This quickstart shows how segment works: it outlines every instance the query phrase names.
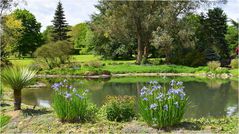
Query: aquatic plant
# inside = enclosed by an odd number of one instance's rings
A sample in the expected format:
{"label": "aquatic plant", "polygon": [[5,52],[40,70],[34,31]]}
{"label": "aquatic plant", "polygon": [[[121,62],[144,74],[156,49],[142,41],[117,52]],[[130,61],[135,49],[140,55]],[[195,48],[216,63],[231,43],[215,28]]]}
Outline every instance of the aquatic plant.
{"label": "aquatic plant", "polygon": [[28,67],[19,67],[15,66],[17,67],[10,67],[6,68],[2,71],[1,78],[2,82],[7,85],[11,87],[9,88],[12,88],[14,92],[14,110],[20,110],[21,108],[21,90],[25,87],[29,85],[31,85],[30,84],[37,72],[37,71],[32,69]]}
{"label": "aquatic plant", "polygon": [[140,114],[142,117],[144,121],[145,121],[151,126],[155,127],[160,128],[173,125],[179,123],[183,116],[185,112],[185,107],[188,101],[188,99],[183,89],[184,89],[183,82],[179,82],[172,80],[170,83],[168,90],[166,86],[162,86],[156,81],[150,81],[148,85],[143,87],[140,92],[140,96],[139,105]]}
{"label": "aquatic plant", "polygon": [[78,121],[83,122],[88,120],[92,120],[97,111],[94,105],[89,102],[88,95],[89,90],[87,89],[77,89],[70,85],[67,80],[65,80],[63,81],[58,83],[54,83],[52,86],[52,89],[54,89],[53,97],[53,101],[52,106],[55,111],[57,115],[61,120],[63,122],[74,122]]}

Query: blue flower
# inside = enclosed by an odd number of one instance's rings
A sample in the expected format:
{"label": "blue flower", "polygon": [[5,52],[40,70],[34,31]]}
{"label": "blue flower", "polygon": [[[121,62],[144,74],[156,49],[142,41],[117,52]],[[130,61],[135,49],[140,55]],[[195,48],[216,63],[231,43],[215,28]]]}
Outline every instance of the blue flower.
{"label": "blue flower", "polygon": [[175,80],[171,80],[170,85],[173,86],[174,86],[174,85],[176,81]]}
{"label": "blue flower", "polygon": [[178,81],[176,85],[179,86],[183,85],[183,82],[179,81]]}
{"label": "blue flower", "polygon": [[155,98],[158,100],[162,100],[164,96],[164,95],[165,94],[161,93]]}
{"label": "blue flower", "polygon": [[148,98],[143,98],[144,101],[148,101]]}
{"label": "blue flower", "polygon": [[155,81],[149,81],[149,84],[153,84],[154,85],[158,84],[158,82],[154,80]]}
{"label": "blue flower", "polygon": [[166,111],[168,111],[168,105],[167,104],[163,106],[163,109]]}
{"label": "blue flower", "polygon": [[75,93],[76,93],[76,89],[74,87],[72,91]]}
{"label": "blue flower", "polygon": [[78,94],[75,95],[81,99],[81,100],[85,98],[84,97]]}
{"label": "blue flower", "polygon": [[58,90],[60,86],[60,84],[59,83],[54,83],[51,87],[51,88]]}
{"label": "blue flower", "polygon": [[141,94],[140,95],[141,97],[145,95],[147,93],[144,91],[139,93]]}
{"label": "blue flower", "polygon": [[66,92],[65,97],[67,99],[71,98],[72,95],[71,94]]}
{"label": "blue flower", "polygon": [[67,88],[72,89],[73,87],[71,85]]}
{"label": "blue flower", "polygon": [[173,104],[177,107],[175,108],[179,108],[179,106],[178,102],[176,102]]}
{"label": "blue flower", "polygon": [[155,110],[156,109],[158,105],[154,103],[150,105],[150,109],[154,109]]}
{"label": "blue flower", "polygon": [[183,100],[185,96],[185,93],[180,93],[179,95],[181,100]]}

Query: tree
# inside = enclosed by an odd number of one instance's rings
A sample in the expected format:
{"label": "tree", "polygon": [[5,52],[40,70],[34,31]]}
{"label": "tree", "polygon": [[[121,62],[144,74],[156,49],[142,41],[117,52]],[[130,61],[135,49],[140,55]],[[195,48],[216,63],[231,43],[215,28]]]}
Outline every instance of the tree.
{"label": "tree", "polygon": [[21,91],[24,87],[28,86],[34,77],[37,72],[37,71],[31,69],[26,67],[10,67],[12,68],[8,68],[4,69],[1,75],[1,79],[4,84],[8,85],[13,89],[14,93],[14,110],[20,110],[21,108]]}
{"label": "tree", "polygon": [[53,26],[47,26],[45,30],[44,30],[42,34],[44,43],[45,44],[52,42],[54,40],[52,36],[53,36]]}
{"label": "tree", "polygon": [[[0,48],[1,58],[0,65],[2,66],[11,64],[10,63],[7,59],[8,54],[9,56],[9,51],[7,47],[9,47],[9,44],[13,43],[16,38],[18,38],[19,33],[21,33],[18,30],[22,29],[20,28],[21,22],[17,20],[16,19],[14,16],[5,15],[6,11],[10,10],[13,8],[11,7],[16,7],[20,1],[12,0],[1,0],[0,3]],[[22,2],[26,2],[23,0],[22,0]]]}
{"label": "tree", "polygon": [[229,44],[230,54],[232,56],[236,56],[236,52],[235,51],[238,46],[238,32],[239,34],[238,24],[237,22],[232,20],[232,24],[234,24],[227,27],[227,35],[226,33],[225,38],[226,39],[228,46]]}
{"label": "tree", "polygon": [[63,8],[61,2],[58,2],[57,8],[56,9],[54,18],[52,22],[53,22],[53,37],[54,41],[62,40],[66,40],[70,37],[67,34],[68,31],[71,31],[68,29],[68,25],[66,21]]}
{"label": "tree", "polygon": [[89,27],[90,26],[86,23],[81,23],[79,24],[78,24],[72,27],[70,32],[69,33],[69,34],[71,37],[72,42],[74,42],[74,48],[76,48],[80,49],[80,53],[82,54],[86,54],[89,50],[89,47],[91,44],[89,44],[89,40],[92,43],[90,40],[91,38],[92,40],[92,34],[93,34]]}
{"label": "tree", "polygon": [[196,44],[197,50],[201,52],[204,56],[205,62],[219,60],[221,61],[222,65],[229,64],[224,61],[229,58],[229,48],[227,42],[226,44],[225,36],[227,32],[227,18],[225,14],[222,9],[218,8],[213,8],[215,9],[209,9],[207,14],[206,16],[202,14],[200,20],[200,28],[198,29],[197,38],[198,40]]}
{"label": "tree", "polygon": [[17,43],[15,47],[13,48],[17,48],[13,50],[14,52],[18,52],[19,55],[18,56],[20,57],[27,54],[31,54],[32,55],[33,53],[38,47],[42,45],[42,36],[40,31],[41,25],[38,21],[37,23],[35,16],[33,14],[26,10],[17,9],[12,13],[16,18],[22,22],[23,29],[21,32],[21,38],[19,38],[17,39]]}

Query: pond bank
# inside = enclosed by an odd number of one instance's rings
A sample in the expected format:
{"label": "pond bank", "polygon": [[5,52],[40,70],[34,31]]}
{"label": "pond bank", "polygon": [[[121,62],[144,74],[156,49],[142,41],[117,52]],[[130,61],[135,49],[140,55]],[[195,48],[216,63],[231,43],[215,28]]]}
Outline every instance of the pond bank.
{"label": "pond bank", "polygon": [[204,73],[125,73],[123,74],[118,74],[104,75],[106,74],[100,75],[89,75],[91,76],[83,75],[73,75],[65,74],[67,75],[59,74],[39,74],[35,77],[40,78],[56,78],[60,77],[67,78],[102,78],[119,77],[136,76],[185,76],[202,77],[213,78],[217,78],[226,79],[231,78],[234,76],[231,74],[225,74],[227,73],[222,74]]}

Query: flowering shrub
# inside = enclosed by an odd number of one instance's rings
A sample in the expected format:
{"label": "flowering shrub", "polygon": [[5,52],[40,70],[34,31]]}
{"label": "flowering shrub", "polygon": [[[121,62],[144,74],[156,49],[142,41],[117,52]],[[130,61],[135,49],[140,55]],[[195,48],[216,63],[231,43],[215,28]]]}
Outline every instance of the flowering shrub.
{"label": "flowering shrub", "polygon": [[53,101],[52,105],[57,115],[61,120],[63,122],[67,121],[68,122],[74,122],[79,121],[84,122],[82,121],[92,120],[97,111],[94,105],[89,103],[88,98],[88,94],[89,90],[85,90],[79,89],[78,90],[71,85],[68,84],[67,80],[65,80],[62,82],[53,84],[52,86],[53,90],[54,88]]}
{"label": "flowering shrub", "polygon": [[166,86],[162,87],[157,81],[151,81],[147,87],[145,86],[141,89],[140,96],[139,104],[140,114],[145,121],[150,125],[156,127],[162,127],[171,126],[180,122],[185,112],[185,107],[187,103],[187,98],[183,90],[184,89],[183,84],[183,82],[177,82],[173,80],[170,83],[169,89],[166,89]]}
{"label": "flowering shrub", "polygon": [[124,121],[128,121],[132,119],[136,114],[135,113],[135,98],[130,96],[107,96],[106,101],[105,107],[106,109],[106,115],[108,120],[113,121],[118,121],[116,122]]}

